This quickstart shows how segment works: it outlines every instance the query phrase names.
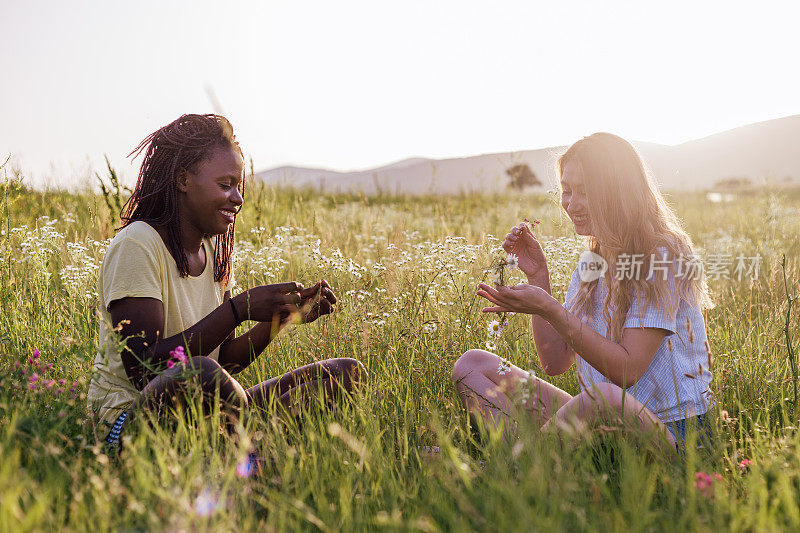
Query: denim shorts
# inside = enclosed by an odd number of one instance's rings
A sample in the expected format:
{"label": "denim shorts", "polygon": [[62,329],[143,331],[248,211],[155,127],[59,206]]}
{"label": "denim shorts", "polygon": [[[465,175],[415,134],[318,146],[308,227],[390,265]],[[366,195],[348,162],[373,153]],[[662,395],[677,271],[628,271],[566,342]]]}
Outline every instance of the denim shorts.
{"label": "denim shorts", "polygon": [[697,446],[707,445],[710,435],[711,425],[708,419],[707,413],[700,415],[666,423],[666,426],[674,438],[678,450],[684,449],[686,445],[686,433],[687,423],[695,426],[697,435]]}

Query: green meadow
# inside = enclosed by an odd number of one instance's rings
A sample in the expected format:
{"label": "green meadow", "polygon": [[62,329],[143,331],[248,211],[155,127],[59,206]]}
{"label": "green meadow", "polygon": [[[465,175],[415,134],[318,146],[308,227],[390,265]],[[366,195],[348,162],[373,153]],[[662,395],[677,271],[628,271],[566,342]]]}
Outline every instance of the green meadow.
{"label": "green meadow", "polygon": [[[227,530],[614,531],[800,530],[800,410],[795,356],[800,352],[800,301],[789,300],[800,294],[800,189],[758,189],[729,202],[709,203],[702,193],[669,193],[668,198],[708,264],[718,268],[709,280],[715,307],[704,313],[712,357],[714,444],[672,458],[615,427],[558,438],[522,421],[512,443],[474,428],[458,401],[449,377],[454,360],[467,349],[486,346],[488,317],[474,291],[500,256],[498,247],[508,229],[526,217],[542,221],[536,230],[549,258],[554,296],[561,299],[583,245],[551,196],[514,194],[410,197],[341,195],[274,189],[250,183],[237,227],[235,278],[239,289],[290,279],[308,284],[327,278],[341,300],[335,313],[312,324],[288,328],[239,378],[246,386],[309,362],[332,357],[356,357],[370,372],[369,384],[335,406],[310,405],[298,418],[279,412],[248,412],[232,435],[220,427],[219,419],[195,416],[191,405],[173,420],[151,423],[141,416],[124,431],[124,453],[108,455],[85,408],[85,396],[97,347],[96,276],[108,241],[118,224],[119,198],[112,193],[36,191],[7,176],[0,185],[0,531],[61,530]],[[541,372],[526,317],[516,316],[496,343],[497,353],[519,366]],[[266,460],[258,476],[241,471],[242,459],[257,447]],[[551,381],[574,395],[580,390],[573,370]]]}

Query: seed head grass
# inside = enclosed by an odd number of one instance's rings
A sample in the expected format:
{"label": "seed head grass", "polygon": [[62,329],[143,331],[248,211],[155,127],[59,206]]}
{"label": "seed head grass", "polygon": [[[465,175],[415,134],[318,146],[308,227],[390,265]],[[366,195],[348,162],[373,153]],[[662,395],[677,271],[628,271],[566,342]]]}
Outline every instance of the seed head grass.
{"label": "seed head grass", "polygon": [[[612,426],[562,439],[541,432],[521,413],[516,441],[476,429],[457,399],[451,379],[452,364],[465,350],[491,345],[504,360],[542,375],[526,317],[484,315],[475,293],[478,282],[490,282],[501,241],[497,237],[533,212],[549,264],[554,296],[561,300],[583,245],[550,197],[514,194],[408,197],[335,195],[254,186],[237,223],[234,292],[262,283],[296,280],[308,285],[327,278],[341,300],[334,313],[311,324],[288,328],[239,378],[247,387],[311,361],[352,356],[363,362],[370,374],[369,384],[331,407],[313,404],[298,412],[247,413],[231,433],[220,416],[203,417],[197,397],[166,420],[140,415],[123,432],[124,452],[115,455],[102,446],[102,432],[86,413],[85,401],[98,335],[96,274],[117,222],[104,197],[86,192],[34,191],[7,179],[1,190],[0,297],[0,530],[373,530],[381,528],[429,531],[456,530],[783,530],[800,528],[800,438],[785,339],[800,340],[798,323],[785,325],[786,301],[780,258],[785,253],[788,291],[800,292],[800,194],[766,190],[727,204],[707,204],[700,194],[674,194],[670,199],[701,253],[761,254],[764,260],[757,280],[710,280],[715,307],[705,313],[712,381],[714,442],[698,450],[691,430],[687,454],[666,459],[652,444]],[[547,379],[573,395],[579,391],[578,378],[573,371]],[[506,268],[504,284],[522,283],[519,272]]]}

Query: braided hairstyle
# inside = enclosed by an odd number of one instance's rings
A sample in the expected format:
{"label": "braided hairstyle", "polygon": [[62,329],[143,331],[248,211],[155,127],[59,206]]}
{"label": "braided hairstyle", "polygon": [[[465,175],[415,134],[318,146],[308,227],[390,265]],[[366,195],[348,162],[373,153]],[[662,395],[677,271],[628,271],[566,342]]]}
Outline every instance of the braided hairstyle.
{"label": "braided hairstyle", "polygon": [[[144,151],[145,155],[134,191],[125,205],[121,219],[123,223],[121,229],[135,221],[144,221],[155,227],[162,226],[166,229],[166,245],[176,263],[180,277],[187,277],[189,273],[188,260],[183,248],[179,226],[178,177],[185,173],[194,173],[199,163],[212,157],[217,148],[235,148],[242,156],[242,151],[235,139],[230,122],[223,116],[212,114],[184,114],[176,120],[147,136],[129,155],[135,158]],[[227,285],[231,272],[231,258],[234,242],[235,218],[225,234],[215,236],[214,281]],[[242,196],[244,196],[244,183],[242,183]]]}

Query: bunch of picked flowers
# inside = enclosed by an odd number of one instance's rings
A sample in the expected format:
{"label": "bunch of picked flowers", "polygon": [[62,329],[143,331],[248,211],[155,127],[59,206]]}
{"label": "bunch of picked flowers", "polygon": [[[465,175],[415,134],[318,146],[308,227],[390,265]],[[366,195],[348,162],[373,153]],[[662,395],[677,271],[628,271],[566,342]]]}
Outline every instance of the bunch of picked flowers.
{"label": "bunch of picked flowers", "polygon": [[[508,253],[505,258],[499,257],[490,268],[492,271],[492,281],[497,286],[505,285],[507,280],[507,273],[511,272],[518,269],[518,263],[519,259],[517,255],[512,253]],[[508,317],[506,313],[499,313],[499,318],[489,322],[487,326],[487,340],[485,344],[487,350],[496,351],[497,347],[496,341],[501,337],[508,324]],[[502,375],[509,371],[510,367],[510,363],[501,358],[498,373]],[[525,217],[522,222],[528,225],[532,231],[540,222],[536,220],[531,221]]]}

